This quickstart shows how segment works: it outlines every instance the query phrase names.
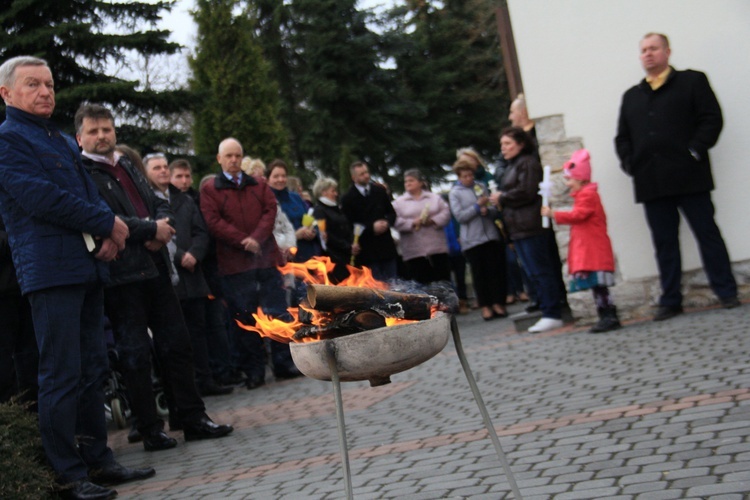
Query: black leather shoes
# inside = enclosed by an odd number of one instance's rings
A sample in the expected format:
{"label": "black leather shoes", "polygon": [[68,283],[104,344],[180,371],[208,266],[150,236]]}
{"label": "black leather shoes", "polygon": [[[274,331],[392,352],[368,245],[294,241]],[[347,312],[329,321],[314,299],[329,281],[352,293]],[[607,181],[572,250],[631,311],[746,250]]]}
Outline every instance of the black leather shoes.
{"label": "black leather shoes", "polygon": [[173,448],[177,446],[177,441],[173,438],[169,437],[162,429],[152,431],[148,434],[143,436],[143,443],[145,451],[159,451]]}
{"label": "black leather shoes", "polygon": [[229,434],[233,431],[233,427],[230,425],[220,425],[213,422],[209,417],[204,415],[197,421],[184,423],[184,436],[186,441],[192,441],[196,440],[220,438]]}
{"label": "black leather shoes", "polygon": [[659,306],[658,310],[653,319],[653,321],[664,321],[672,318],[683,313],[683,309],[682,306]]}
{"label": "black leather shoes", "polygon": [[116,491],[93,483],[86,479],[82,479],[67,485],[61,492],[61,496],[64,498],[76,500],[103,500],[115,498],[118,495]]}
{"label": "black leather shoes", "polygon": [[233,392],[233,387],[228,387],[217,384],[215,381],[211,380],[198,386],[198,393],[202,396],[226,395]]}
{"label": "black leather shoes", "polygon": [[134,443],[142,441],[143,438],[137,427],[133,425],[130,430],[127,437],[127,441],[130,443]]}
{"label": "black leather shoes", "polygon": [[115,485],[127,482],[145,479],[155,476],[155,469],[150,467],[139,469],[133,469],[125,467],[117,462],[113,462],[100,468],[91,470],[89,476],[92,482],[101,485]]}
{"label": "black leather shoes", "polygon": [[257,377],[249,377],[245,382],[245,386],[248,390],[252,390],[261,387],[265,385],[265,380]]}
{"label": "black leather shoes", "polygon": [[291,366],[284,367],[274,372],[275,378],[280,380],[285,379],[289,379],[298,377],[302,376],[302,374],[297,367],[293,364],[289,365]]}
{"label": "black leather shoes", "polygon": [[224,386],[234,386],[243,384],[245,382],[245,378],[242,374],[238,372],[233,371],[216,379],[217,383]]}
{"label": "black leather shoes", "polygon": [[730,309],[735,308],[741,306],[741,304],[737,297],[733,296],[734,297],[724,297],[719,299],[722,306],[726,309]]}

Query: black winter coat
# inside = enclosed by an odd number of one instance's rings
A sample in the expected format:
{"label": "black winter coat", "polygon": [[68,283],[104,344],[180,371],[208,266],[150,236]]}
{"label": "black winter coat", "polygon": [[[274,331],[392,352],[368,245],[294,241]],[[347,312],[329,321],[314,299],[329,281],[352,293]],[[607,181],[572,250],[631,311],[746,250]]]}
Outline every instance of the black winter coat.
{"label": "black winter coat", "polygon": [[167,201],[156,196],[145,178],[124,155],[119,161],[133,181],[150,214],[150,219],[142,219],[137,216],[135,210],[126,193],[113,173],[110,166],[83,157],[84,165],[91,175],[104,201],[128,226],[130,234],[126,242],[126,247],[110,265],[110,280],[107,286],[115,286],[157,277],[159,272],[154,259],[164,259],[164,264],[168,263],[168,255],[166,247],[162,247],[156,256],[144,246],[145,242],[154,239],[156,232],[156,220],[168,218],[174,226],[174,215]]}
{"label": "black winter coat", "polygon": [[621,106],[617,134],[615,142],[622,169],[633,178],[636,201],[640,203],[670,196],[707,192],[714,188],[708,151],[717,141],[723,125],[722,112],[705,74],[693,70],[678,71],[672,70],[665,83],[654,92],[645,79],[624,94]]}
{"label": "black winter coat", "polygon": [[533,154],[521,154],[511,160],[502,178],[500,203],[504,222],[511,239],[517,240],[537,235],[543,232],[541,213],[542,197],[538,194],[539,184],[543,178],[543,171],[539,162]]}
{"label": "black winter coat", "polygon": [[315,206],[313,212],[315,219],[326,219],[326,231],[327,237],[325,255],[329,256],[334,263],[341,264],[350,264],[351,254],[351,246],[353,242],[353,234],[352,225],[339,207],[333,207],[318,202]]}
{"label": "black winter coat", "polygon": [[359,223],[366,227],[360,237],[359,243],[361,247],[361,251],[357,258],[357,265],[368,265],[374,262],[386,261],[397,257],[396,247],[389,231],[376,236],[373,230],[373,224],[376,220],[385,219],[392,228],[396,218],[396,214],[391,203],[390,197],[382,186],[371,183],[369,196],[364,197],[354,185],[343,195],[341,203],[343,212],[352,224]]}
{"label": "black winter coat", "polygon": [[[176,233],[174,239],[177,249],[174,256],[174,264],[179,276],[179,283],[174,287],[180,299],[207,297],[210,293],[202,268],[201,263],[207,255],[210,243],[210,237],[204,221],[198,207],[189,195],[170,185],[169,190],[169,203],[174,213]],[[181,262],[187,251],[198,261],[192,272],[182,267]]]}

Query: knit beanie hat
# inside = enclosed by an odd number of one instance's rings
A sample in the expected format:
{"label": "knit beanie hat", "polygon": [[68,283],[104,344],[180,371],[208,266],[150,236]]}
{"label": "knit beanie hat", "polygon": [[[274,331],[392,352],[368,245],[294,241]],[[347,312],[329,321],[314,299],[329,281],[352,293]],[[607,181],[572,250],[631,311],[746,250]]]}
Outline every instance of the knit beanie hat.
{"label": "knit beanie hat", "polygon": [[564,164],[563,169],[563,176],[583,181],[591,181],[591,176],[590,153],[585,149],[580,149],[573,153],[569,161]]}

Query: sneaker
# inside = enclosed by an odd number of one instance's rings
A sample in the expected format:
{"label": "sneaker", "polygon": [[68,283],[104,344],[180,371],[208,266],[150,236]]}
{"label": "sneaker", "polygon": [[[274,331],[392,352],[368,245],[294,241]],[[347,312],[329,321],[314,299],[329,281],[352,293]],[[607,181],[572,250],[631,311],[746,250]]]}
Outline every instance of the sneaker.
{"label": "sneaker", "polygon": [[565,323],[560,319],[542,317],[540,320],[528,329],[529,332],[534,333],[539,333],[548,331],[563,327]]}

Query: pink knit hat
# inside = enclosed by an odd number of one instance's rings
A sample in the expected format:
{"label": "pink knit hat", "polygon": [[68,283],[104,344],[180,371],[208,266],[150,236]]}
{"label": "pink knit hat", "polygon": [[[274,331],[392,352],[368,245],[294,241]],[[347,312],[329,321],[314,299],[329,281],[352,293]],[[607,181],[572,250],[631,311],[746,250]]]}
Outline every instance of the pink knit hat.
{"label": "pink knit hat", "polygon": [[569,161],[564,164],[563,169],[563,176],[583,181],[591,181],[591,176],[590,153],[585,149],[580,149],[573,153]]}

